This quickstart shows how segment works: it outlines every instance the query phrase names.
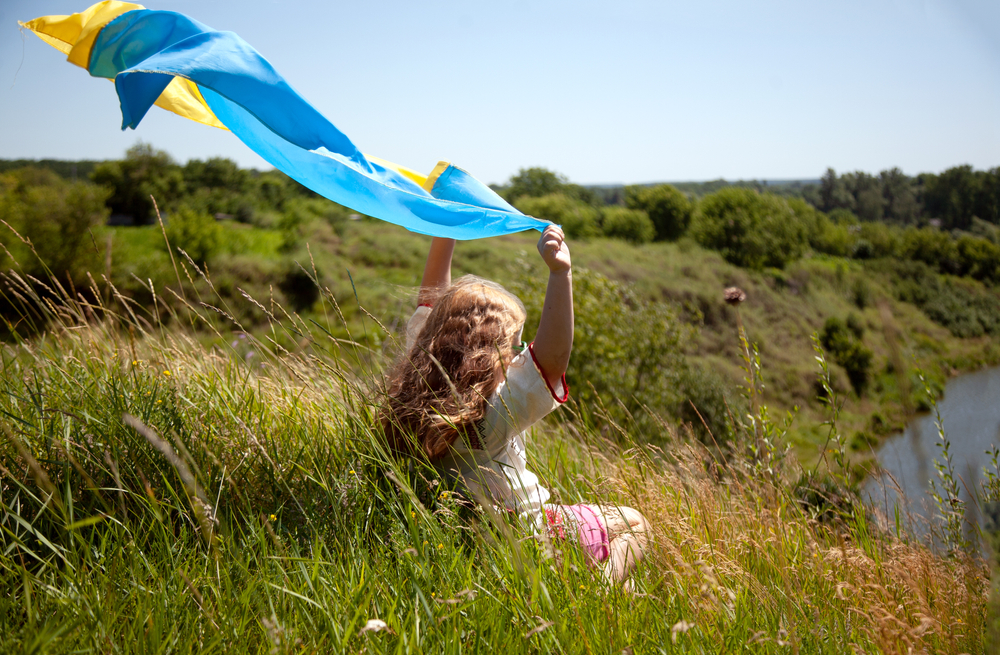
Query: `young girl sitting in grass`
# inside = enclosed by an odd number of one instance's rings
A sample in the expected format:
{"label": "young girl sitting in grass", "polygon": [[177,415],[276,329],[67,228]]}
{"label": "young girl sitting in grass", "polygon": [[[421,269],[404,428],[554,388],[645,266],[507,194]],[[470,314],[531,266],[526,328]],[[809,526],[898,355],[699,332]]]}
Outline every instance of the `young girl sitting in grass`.
{"label": "young girl sitting in grass", "polygon": [[543,232],[537,247],[550,272],[543,309],[534,341],[523,347],[521,336],[526,313],[520,301],[498,284],[470,275],[451,282],[451,265],[455,240],[436,238],[432,241],[418,298],[418,307],[406,327],[406,352],[391,371],[382,425],[393,448],[405,453],[423,452],[444,475],[459,476],[471,493],[517,513],[523,524],[538,533],[545,531],[550,538],[576,540],[590,559],[601,565],[606,580],[623,583],[645,553],[649,537],[645,518],[633,508],[592,505],[548,505],[549,493],[528,468],[524,440],[526,430],[569,398],[565,376],[573,341],[574,323],[570,253],[561,229],[553,224]]}

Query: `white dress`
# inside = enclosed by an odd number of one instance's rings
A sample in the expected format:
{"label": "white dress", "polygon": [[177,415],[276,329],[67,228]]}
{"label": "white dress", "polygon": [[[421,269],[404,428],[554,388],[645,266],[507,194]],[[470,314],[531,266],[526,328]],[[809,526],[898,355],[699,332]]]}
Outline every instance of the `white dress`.
{"label": "white dress", "polygon": [[[567,400],[568,392],[564,377],[553,389],[549,387],[535,359],[532,344],[513,359],[506,372],[506,376],[488,402],[487,414],[476,424],[476,435],[469,438],[459,436],[446,454],[434,464],[444,475],[459,476],[473,495],[485,496],[498,505],[518,513],[522,520],[539,530],[543,525],[543,507],[550,495],[547,489],[540,485],[537,476],[527,468],[524,434],[530,427]],[[431,311],[428,306],[419,306],[408,323],[406,330],[407,353],[411,350]]]}

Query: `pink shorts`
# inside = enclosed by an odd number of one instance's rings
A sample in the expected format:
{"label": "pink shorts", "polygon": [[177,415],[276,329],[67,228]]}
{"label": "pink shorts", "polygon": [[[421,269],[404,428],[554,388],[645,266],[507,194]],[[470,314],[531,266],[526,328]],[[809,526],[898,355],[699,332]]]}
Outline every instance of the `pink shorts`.
{"label": "pink shorts", "polygon": [[597,515],[592,508],[583,504],[575,505],[544,505],[546,524],[550,537],[554,539],[571,539],[575,537],[587,555],[597,562],[602,562],[608,558],[610,551],[610,543],[605,528]]}

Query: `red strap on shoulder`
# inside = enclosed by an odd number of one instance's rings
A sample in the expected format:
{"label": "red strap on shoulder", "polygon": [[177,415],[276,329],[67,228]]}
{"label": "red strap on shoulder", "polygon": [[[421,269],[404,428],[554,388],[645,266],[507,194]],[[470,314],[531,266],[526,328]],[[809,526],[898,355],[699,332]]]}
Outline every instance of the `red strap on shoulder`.
{"label": "red strap on shoulder", "polygon": [[552,396],[560,404],[565,403],[568,399],[569,387],[566,381],[565,373],[562,374],[561,381],[564,393],[562,397],[558,396],[550,383],[547,375],[542,367],[539,363],[535,355],[533,347],[535,343],[531,342],[528,347],[529,352],[534,363]]}

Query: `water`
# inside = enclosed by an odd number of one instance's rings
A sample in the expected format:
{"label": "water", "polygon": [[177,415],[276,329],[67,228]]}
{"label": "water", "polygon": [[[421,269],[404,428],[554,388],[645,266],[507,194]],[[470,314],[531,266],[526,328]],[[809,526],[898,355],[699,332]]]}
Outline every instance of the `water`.
{"label": "water", "polygon": [[[980,521],[977,503],[970,500],[970,489],[974,494],[984,477],[983,468],[989,464],[989,457],[984,453],[993,445],[1000,447],[1000,366],[955,378],[946,385],[944,397],[938,404],[945,433],[950,442],[954,471],[958,478],[962,497],[966,502],[970,520]],[[926,534],[925,518],[936,516],[937,509],[930,495],[930,479],[937,479],[932,460],[940,455],[938,434],[932,414],[920,416],[913,420],[903,433],[891,436],[877,452],[877,459],[902,491],[904,498],[901,503],[893,482],[888,477],[869,480],[863,488],[872,505],[884,511],[891,521],[894,516],[893,506],[898,504],[902,515],[914,517],[912,526],[918,534]]]}

